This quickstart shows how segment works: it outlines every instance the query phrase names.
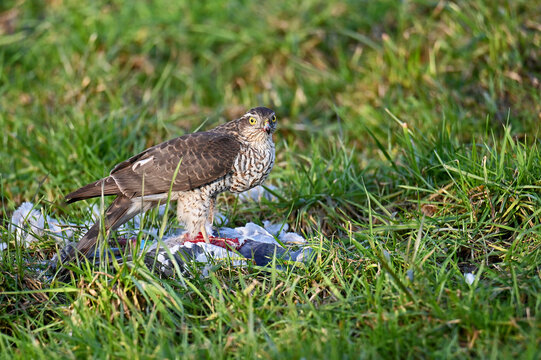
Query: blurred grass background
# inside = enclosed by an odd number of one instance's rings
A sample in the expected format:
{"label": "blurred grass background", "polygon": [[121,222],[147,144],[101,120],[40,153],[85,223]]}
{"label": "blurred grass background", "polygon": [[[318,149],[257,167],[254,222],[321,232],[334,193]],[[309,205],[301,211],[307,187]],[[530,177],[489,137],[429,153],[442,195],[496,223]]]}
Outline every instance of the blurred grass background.
{"label": "blurred grass background", "polygon": [[[93,291],[92,273],[85,285],[60,287],[45,300],[25,294],[3,295],[0,324],[7,335],[0,343],[37,356],[48,356],[55,348],[67,357],[84,356],[102,346],[105,352],[120,354],[130,348],[129,344],[105,345],[98,327],[124,335],[141,357],[249,356],[262,358],[355,355],[362,343],[361,357],[404,357],[535,356],[540,345],[539,216],[540,160],[537,145],[541,119],[541,8],[537,1],[267,1],[142,1],[5,0],[0,3],[0,182],[3,243],[17,244],[6,228],[11,212],[23,201],[36,201],[46,213],[79,222],[88,203],[65,208],[58,204],[67,192],[107,174],[115,164],[155,143],[232,119],[254,105],[270,106],[278,113],[277,162],[268,183],[278,186],[279,202],[238,206],[229,195],[222,207],[234,225],[265,219],[287,223],[326,249],[316,266],[300,274],[293,269],[266,282],[265,272],[219,273],[198,285],[206,289],[201,298],[216,300],[216,304],[189,305],[197,292],[150,283],[165,292],[176,292],[174,303],[184,306],[182,311],[141,306],[141,315],[109,323],[103,296],[86,303],[82,299]],[[13,258],[4,257],[0,290],[16,292],[31,289],[21,258],[48,255],[55,248],[45,239],[37,254],[16,252]],[[78,309],[77,316],[99,313],[76,342],[57,335],[80,330],[78,321],[66,320],[60,307],[75,301],[87,304],[91,309]],[[268,300],[228,297],[222,288],[249,294],[254,280],[273,295],[277,277],[285,286]],[[130,304],[132,293],[152,297],[127,277],[116,296]],[[486,278],[484,288],[471,288],[461,282],[462,273],[480,269]],[[406,283],[410,269],[422,274],[406,289],[395,284]],[[136,330],[157,312],[162,317],[147,330]],[[169,343],[174,340],[161,327],[184,339],[179,348]],[[40,314],[34,324],[22,314]],[[391,253],[390,268],[385,267],[385,254]],[[75,296],[64,298],[53,295],[64,291]],[[214,334],[217,317],[224,328]],[[262,308],[254,316],[254,300]],[[409,290],[415,294],[415,302],[405,295]]]}

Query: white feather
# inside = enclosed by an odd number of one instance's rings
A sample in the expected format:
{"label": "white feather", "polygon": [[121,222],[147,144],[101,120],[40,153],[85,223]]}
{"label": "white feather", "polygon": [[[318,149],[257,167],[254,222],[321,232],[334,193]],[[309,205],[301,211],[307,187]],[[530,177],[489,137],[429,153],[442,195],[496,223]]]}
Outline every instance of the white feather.
{"label": "white feather", "polygon": [[149,162],[153,160],[155,158],[152,156],[146,159],[137,161],[137,162],[132,165],[132,170],[135,171],[137,167],[142,166]]}

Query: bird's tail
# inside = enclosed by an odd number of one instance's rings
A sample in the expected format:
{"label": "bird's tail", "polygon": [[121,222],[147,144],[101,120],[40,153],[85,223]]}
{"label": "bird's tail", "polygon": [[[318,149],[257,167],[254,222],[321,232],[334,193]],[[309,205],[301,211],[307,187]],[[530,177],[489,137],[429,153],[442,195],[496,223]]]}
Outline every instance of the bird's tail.
{"label": "bird's tail", "polygon": [[67,195],[66,195],[65,199],[68,204],[81,200],[95,197],[111,195],[119,194],[120,190],[112,177],[106,177],[90,184],[84,186],[78,189]]}
{"label": "bird's tail", "polygon": [[140,212],[145,211],[156,205],[154,202],[142,202],[120,195],[113,202],[107,209],[104,216],[103,221],[100,220],[95,223],[80,240],[75,247],[69,246],[63,249],[60,255],[60,259],[63,264],[70,262],[79,256],[85,258],[95,250],[99,238],[100,240],[100,233],[104,233],[107,237],[110,231],[113,231]]}

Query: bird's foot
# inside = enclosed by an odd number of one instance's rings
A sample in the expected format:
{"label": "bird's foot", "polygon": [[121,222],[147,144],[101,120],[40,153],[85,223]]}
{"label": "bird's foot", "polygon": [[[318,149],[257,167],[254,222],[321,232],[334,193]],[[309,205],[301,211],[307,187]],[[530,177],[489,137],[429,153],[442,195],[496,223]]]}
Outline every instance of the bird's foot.
{"label": "bird's foot", "polygon": [[[209,243],[213,245],[221,247],[228,250],[236,250],[240,247],[239,238],[229,238],[209,236]],[[201,231],[196,237],[185,236],[184,242],[201,243],[206,243],[205,239]]]}

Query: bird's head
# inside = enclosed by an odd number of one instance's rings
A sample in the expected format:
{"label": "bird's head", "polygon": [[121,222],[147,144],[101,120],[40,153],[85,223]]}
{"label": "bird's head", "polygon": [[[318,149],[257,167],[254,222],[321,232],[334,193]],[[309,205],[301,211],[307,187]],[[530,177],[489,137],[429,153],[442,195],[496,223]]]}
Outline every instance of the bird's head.
{"label": "bird's head", "polygon": [[255,141],[266,141],[271,138],[276,129],[277,123],[277,119],[274,111],[265,107],[257,107],[251,109],[238,120],[238,126],[241,135]]}
{"label": "bird's head", "polygon": [[238,119],[229,122],[221,125],[212,130],[214,132],[223,132],[233,134],[251,142],[263,142],[272,141],[272,134],[276,131],[277,119],[274,111],[265,107],[257,107],[251,109]]}

